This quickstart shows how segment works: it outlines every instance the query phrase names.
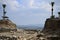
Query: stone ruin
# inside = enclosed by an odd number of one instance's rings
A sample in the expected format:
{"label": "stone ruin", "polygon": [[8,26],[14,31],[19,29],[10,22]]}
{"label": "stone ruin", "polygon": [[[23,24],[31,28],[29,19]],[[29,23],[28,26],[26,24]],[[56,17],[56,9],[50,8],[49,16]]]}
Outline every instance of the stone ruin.
{"label": "stone ruin", "polygon": [[6,16],[6,10],[5,12],[6,5],[5,4],[1,5],[3,6],[3,14],[2,18],[4,18],[0,20],[0,32],[1,32],[5,31],[3,32],[8,31],[14,31],[12,30],[16,31],[16,24],[14,23],[9,19],[7,18],[10,18]]}
{"label": "stone ruin", "polygon": [[[51,18],[46,19],[44,27],[42,31],[42,33],[46,34],[44,35],[47,39],[48,40],[60,40],[60,11],[59,13],[58,11],[59,17],[56,17],[56,19],[53,15],[53,6],[52,8],[52,14]],[[52,4],[54,3],[53,1]]]}

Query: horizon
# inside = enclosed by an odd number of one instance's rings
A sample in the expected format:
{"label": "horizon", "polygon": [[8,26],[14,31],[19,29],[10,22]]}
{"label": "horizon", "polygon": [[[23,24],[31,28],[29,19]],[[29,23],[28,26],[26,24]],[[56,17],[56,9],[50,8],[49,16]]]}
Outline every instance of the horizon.
{"label": "horizon", "polygon": [[7,0],[9,1],[5,0],[0,0],[0,19],[3,14],[3,13],[2,9],[3,11],[2,4],[6,4],[7,5],[6,8],[7,14],[6,14],[9,18],[9,19],[18,25],[31,25],[40,24],[44,25],[47,18],[50,18],[51,14],[51,4],[50,4],[52,1],[55,2],[54,9],[54,13],[55,17],[58,17],[58,14],[57,14],[60,10],[60,0]]}

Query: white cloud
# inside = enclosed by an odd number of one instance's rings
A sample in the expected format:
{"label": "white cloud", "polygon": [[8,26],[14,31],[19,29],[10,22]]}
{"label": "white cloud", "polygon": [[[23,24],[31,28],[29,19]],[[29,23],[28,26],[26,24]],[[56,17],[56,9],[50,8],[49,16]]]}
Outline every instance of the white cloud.
{"label": "white cloud", "polygon": [[34,0],[30,0],[29,5],[31,8],[34,8]]}
{"label": "white cloud", "polygon": [[43,9],[47,11],[50,11],[51,7],[48,2],[44,1],[40,1],[39,3],[39,1],[31,0],[30,1],[28,5],[31,7],[29,8],[38,8]]}
{"label": "white cloud", "polygon": [[44,9],[48,11],[50,11],[51,7],[49,4],[49,3],[43,1],[40,6],[40,8]]}
{"label": "white cloud", "polygon": [[1,0],[0,1],[1,3]]}
{"label": "white cloud", "polygon": [[60,5],[55,5],[55,9],[56,11],[60,11]]}
{"label": "white cloud", "polygon": [[[23,0],[23,1],[21,4],[17,1],[19,0],[3,0],[3,2],[7,4],[10,8],[10,9],[15,10],[19,10],[19,8],[38,8],[43,9],[49,11],[50,11],[50,7],[49,3],[45,2],[46,1],[41,1],[39,2],[35,0]],[[23,5],[23,3],[24,3],[24,4]],[[21,0],[21,1],[22,1],[22,0]]]}
{"label": "white cloud", "polygon": [[16,9],[20,7],[19,3],[15,0],[16,1],[10,1],[10,3],[9,3],[11,7],[13,10],[18,10]]}
{"label": "white cloud", "polygon": [[16,10],[20,7],[20,6],[19,2],[16,0],[5,0],[1,1],[5,4],[6,4],[11,8],[9,9]]}

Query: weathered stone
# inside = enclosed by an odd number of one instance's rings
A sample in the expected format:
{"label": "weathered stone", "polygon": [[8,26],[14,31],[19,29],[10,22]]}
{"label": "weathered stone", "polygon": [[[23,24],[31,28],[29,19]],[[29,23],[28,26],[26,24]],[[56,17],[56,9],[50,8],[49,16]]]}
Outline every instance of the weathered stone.
{"label": "weathered stone", "polygon": [[55,18],[53,19],[47,19],[45,23],[45,25],[43,31],[45,33],[50,34],[54,34],[52,33],[56,34],[54,33],[60,33],[59,30],[60,32],[60,19]]}
{"label": "weathered stone", "polygon": [[0,20],[0,27],[7,27],[7,26],[12,28],[16,28],[16,24],[15,24],[10,20]]}
{"label": "weathered stone", "polygon": [[12,21],[8,20],[0,20],[0,32],[10,31],[11,29],[11,31],[15,30],[16,32],[16,23],[15,25]]}

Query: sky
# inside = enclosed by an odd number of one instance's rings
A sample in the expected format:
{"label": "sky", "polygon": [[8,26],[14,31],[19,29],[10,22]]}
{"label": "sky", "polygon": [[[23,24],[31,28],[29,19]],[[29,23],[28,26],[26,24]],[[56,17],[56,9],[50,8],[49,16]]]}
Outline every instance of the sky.
{"label": "sky", "polygon": [[7,5],[6,8],[7,14],[6,14],[12,22],[16,23],[18,25],[29,25],[34,24],[32,25],[39,24],[43,24],[43,26],[47,18],[50,18],[51,14],[51,3],[52,1],[55,2],[54,9],[54,14],[56,18],[58,15],[57,13],[60,11],[60,0],[0,0],[0,20],[2,15],[3,15],[3,13],[2,9],[3,11],[2,4],[6,4]]}

